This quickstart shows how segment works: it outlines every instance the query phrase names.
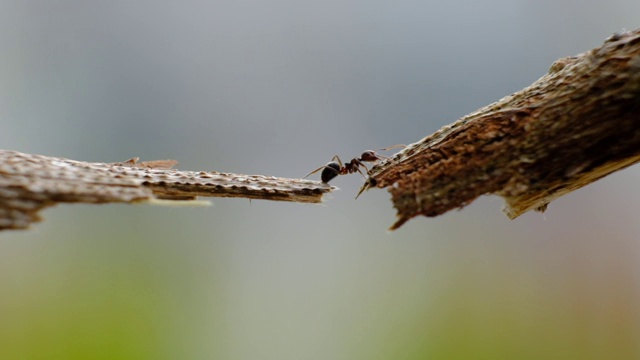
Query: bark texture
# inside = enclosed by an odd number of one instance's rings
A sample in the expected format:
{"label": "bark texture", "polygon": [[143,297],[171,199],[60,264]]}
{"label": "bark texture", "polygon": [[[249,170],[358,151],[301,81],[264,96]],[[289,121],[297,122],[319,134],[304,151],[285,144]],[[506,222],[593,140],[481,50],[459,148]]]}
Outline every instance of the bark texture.
{"label": "bark texture", "polygon": [[399,219],[390,229],[395,229],[417,215],[433,217],[464,206],[483,194],[496,194],[506,199],[505,214],[512,219],[532,209],[543,211],[552,200],[635,163],[640,160],[640,29],[613,35],[600,47],[579,55],[560,59],[552,65],[549,72],[530,86],[466,116],[417,142],[408,146],[388,160],[373,167],[362,190],[374,187],[389,189]]}
{"label": "bark texture", "polygon": [[0,230],[26,228],[33,222],[40,220],[38,213],[41,209],[60,203],[128,203],[141,202],[162,203],[157,200],[172,200],[190,204],[199,196],[228,197],[238,197],[267,200],[318,203],[322,201],[322,195],[335,188],[321,182],[299,179],[291,179],[254,175],[246,175],[212,172],[179,171],[170,168],[178,162],[171,160],[139,162],[137,158],[117,163],[92,163],[4,150],[0,150]]}

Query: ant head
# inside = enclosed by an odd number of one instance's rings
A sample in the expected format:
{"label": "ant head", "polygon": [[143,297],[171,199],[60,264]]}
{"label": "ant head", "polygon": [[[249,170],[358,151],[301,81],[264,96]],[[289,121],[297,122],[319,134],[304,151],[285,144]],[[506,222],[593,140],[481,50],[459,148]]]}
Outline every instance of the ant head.
{"label": "ant head", "polygon": [[329,162],[324,168],[321,174],[321,181],[325,183],[327,183],[339,175],[340,175],[340,170],[341,168],[339,164],[335,162]]}
{"label": "ant head", "polygon": [[360,161],[364,161],[371,162],[379,160],[380,158],[375,152],[371,150],[366,150],[368,151],[363,152],[360,158]]}

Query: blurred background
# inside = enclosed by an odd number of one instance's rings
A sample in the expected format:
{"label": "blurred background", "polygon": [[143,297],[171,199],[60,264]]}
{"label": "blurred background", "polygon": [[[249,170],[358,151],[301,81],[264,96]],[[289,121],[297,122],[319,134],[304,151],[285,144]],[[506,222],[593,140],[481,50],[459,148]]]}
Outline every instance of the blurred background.
{"label": "blurred background", "polygon": [[[370,191],[353,201],[363,179],[358,174],[336,178],[332,183],[341,188],[319,206],[234,199],[213,199],[214,207],[189,207],[64,205],[42,212],[45,220],[29,230],[0,233],[0,359],[640,359],[640,194],[637,190],[640,169],[637,165],[553,202],[545,214],[529,213],[511,222],[501,213],[502,199],[485,196],[464,209],[434,219],[416,218],[392,234],[385,230],[394,222],[394,212],[386,191]],[[95,162],[122,161],[138,155],[142,160],[177,159],[182,170],[210,170],[300,178],[338,154],[346,161],[366,150],[416,141],[464,115],[524,87],[543,75],[557,58],[590,50],[616,31],[638,28],[639,1],[394,1],[99,1],[1,0],[0,7],[0,148]]]}

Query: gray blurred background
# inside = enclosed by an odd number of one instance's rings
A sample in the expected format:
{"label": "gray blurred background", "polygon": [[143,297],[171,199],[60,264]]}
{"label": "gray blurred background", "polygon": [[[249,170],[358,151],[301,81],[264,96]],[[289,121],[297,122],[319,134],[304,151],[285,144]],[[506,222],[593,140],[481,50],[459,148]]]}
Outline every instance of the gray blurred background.
{"label": "gray blurred background", "polygon": [[[356,175],[339,177],[332,183],[341,188],[319,206],[216,198],[210,208],[64,205],[44,212],[45,221],[28,230],[0,233],[0,359],[640,359],[640,195],[637,190],[640,171],[637,165],[553,202],[545,214],[529,213],[511,222],[501,213],[502,199],[485,196],[466,208],[434,219],[416,218],[392,234],[385,231],[395,217],[386,191],[370,191],[353,201],[363,177]],[[554,60],[596,47],[614,32],[639,27],[640,2],[636,0],[598,1],[291,1],[100,1],[0,0],[0,148],[98,162],[122,161],[138,155],[143,160],[178,159],[183,170],[210,170],[299,178],[338,154],[346,161],[364,150],[414,142],[462,116],[532,83],[546,72]]]}

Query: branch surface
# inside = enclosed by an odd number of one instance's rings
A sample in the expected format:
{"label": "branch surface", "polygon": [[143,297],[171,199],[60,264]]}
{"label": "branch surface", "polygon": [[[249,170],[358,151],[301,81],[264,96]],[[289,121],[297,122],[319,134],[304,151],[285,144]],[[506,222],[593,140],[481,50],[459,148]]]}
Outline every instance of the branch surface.
{"label": "branch surface", "polygon": [[496,194],[504,198],[506,203],[504,213],[512,219],[532,209],[543,211],[550,202],[561,196],[640,161],[640,29],[613,35],[600,47],[579,55],[560,59],[553,64],[549,72],[530,86],[468,115],[413,144],[372,168],[362,191],[373,187],[388,188],[399,219],[390,229],[396,229],[413,217],[420,215],[432,217],[465,206],[483,194]]}
{"label": "branch surface", "polygon": [[199,196],[228,197],[312,203],[322,202],[322,195],[335,188],[320,182],[301,179],[292,179],[255,175],[247,175],[213,172],[178,171],[170,168],[178,162],[171,160],[139,162],[137,158],[117,163],[93,163],[46,156],[21,153],[16,151],[0,150],[0,230],[26,228],[33,222],[40,220],[38,213],[41,209],[60,203],[129,203],[151,201],[158,199],[181,201],[187,203]]}

